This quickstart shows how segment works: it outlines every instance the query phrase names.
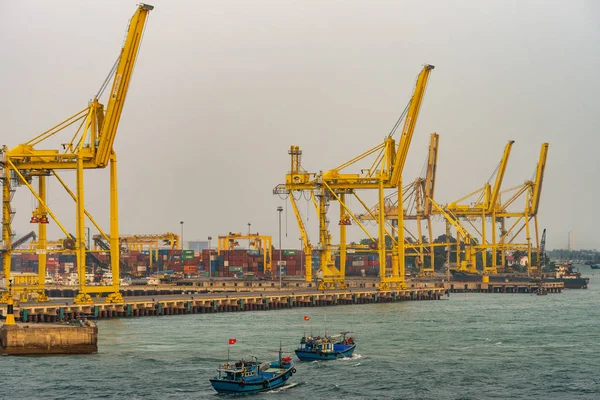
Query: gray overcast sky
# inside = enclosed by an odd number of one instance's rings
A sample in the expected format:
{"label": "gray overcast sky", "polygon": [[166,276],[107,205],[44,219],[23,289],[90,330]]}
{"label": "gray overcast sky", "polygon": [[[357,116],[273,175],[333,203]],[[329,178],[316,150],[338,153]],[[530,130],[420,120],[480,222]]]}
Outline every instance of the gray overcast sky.
{"label": "gray overcast sky", "polygon": [[[596,204],[598,197],[600,86],[596,72],[600,63],[600,3],[593,1],[255,1],[156,1],[148,23],[115,144],[119,160],[120,219],[122,233],[180,232],[180,220],[185,221],[185,240],[203,239],[232,231],[246,231],[250,221],[253,232],[278,235],[276,206],[286,203],[272,194],[272,187],[283,182],[289,167],[288,147],[294,143],[304,150],[303,164],[309,171],[328,170],[381,142],[408,101],[416,76],[424,63],[435,64],[403,177],[407,183],[421,172],[431,131],[441,134],[436,200],[448,203],[485,184],[496,166],[508,139],[516,140],[503,187],[519,185],[533,174],[542,141],[551,143],[540,211],[540,226],[548,228],[548,247],[566,247],[568,230],[574,230],[577,248],[600,248]],[[1,144],[15,147],[84,107],[102,83],[120,49],[128,20],[135,10],[136,1],[34,1],[0,1],[0,93]],[[108,170],[87,173],[86,207],[108,228]],[[54,181],[50,184],[49,205],[74,232],[74,206]],[[15,196],[15,229],[21,234],[33,228],[28,222],[35,202],[25,187]],[[290,208],[283,247],[298,247],[298,230]],[[309,222],[313,243],[317,241],[313,215]],[[56,224],[51,224],[50,237],[60,237]],[[365,236],[354,226],[349,238]]]}

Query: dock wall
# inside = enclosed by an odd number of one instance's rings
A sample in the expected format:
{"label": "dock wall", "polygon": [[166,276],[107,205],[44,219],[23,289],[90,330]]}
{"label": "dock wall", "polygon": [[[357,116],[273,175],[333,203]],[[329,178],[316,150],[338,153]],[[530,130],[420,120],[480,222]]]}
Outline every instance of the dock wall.
{"label": "dock wall", "polygon": [[80,327],[64,325],[32,325],[18,324],[9,326],[4,325],[0,329],[0,354],[5,355],[76,354],[89,354],[97,352],[97,337],[98,331],[96,326],[86,326]]}
{"label": "dock wall", "polygon": [[89,305],[61,304],[44,303],[21,305],[16,311],[15,319],[25,322],[53,322],[75,318],[80,315],[84,315],[98,319],[128,317],[157,316],[208,313],[276,310],[303,307],[337,306],[342,305],[384,303],[400,301],[439,300],[447,291],[443,288],[438,287],[434,288],[392,291],[358,291],[295,293],[291,292],[276,294],[238,293],[234,294],[222,294],[199,298],[193,294],[176,298],[156,298],[144,300],[137,300],[133,298],[126,298],[125,302],[120,304],[99,303]]}
{"label": "dock wall", "polygon": [[[451,293],[533,293],[540,288],[540,283],[524,282],[495,282],[491,283],[477,282],[465,282],[451,281],[445,283],[445,288]],[[548,293],[561,293],[565,283],[559,282],[544,282],[541,286],[546,289]]]}

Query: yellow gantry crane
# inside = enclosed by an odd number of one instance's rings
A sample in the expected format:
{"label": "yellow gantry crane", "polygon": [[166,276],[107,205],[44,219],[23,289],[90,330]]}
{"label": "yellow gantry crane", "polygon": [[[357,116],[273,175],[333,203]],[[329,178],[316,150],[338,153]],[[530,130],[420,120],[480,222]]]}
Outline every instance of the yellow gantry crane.
{"label": "yellow gantry crane", "polygon": [[[45,244],[45,250],[50,251],[60,251],[64,250],[64,239],[60,239],[62,240],[57,240],[53,241],[47,240]],[[40,247],[40,243],[36,241],[32,241],[29,245],[29,251],[37,251]]]}
{"label": "yellow gantry crane", "polygon": [[[149,250],[149,266],[152,267],[154,260],[154,255],[157,254],[160,247],[168,247],[170,250],[181,249],[180,235],[170,232],[162,234],[145,234],[123,235],[119,235],[119,246],[121,251],[141,251],[147,249]],[[106,243],[101,235],[93,235],[94,245],[94,251],[110,251],[110,246]]]}
{"label": "yellow gantry crane", "polygon": [[[439,141],[439,134],[431,133],[426,164],[425,176],[417,179],[404,187],[402,191],[403,203],[412,205],[404,210],[404,221],[416,221],[417,233],[412,232],[405,223],[404,232],[413,240],[405,240],[404,247],[407,256],[414,255],[421,275],[434,275],[434,250],[432,222],[432,206],[431,201],[434,197]],[[397,202],[398,190],[385,197],[384,202],[384,215],[386,220],[397,221],[398,209]],[[355,216],[362,221],[379,219],[379,205],[375,205],[368,213],[360,213]],[[428,243],[424,243],[422,221],[427,221]],[[427,252],[430,257],[430,266],[426,269],[424,260]],[[392,223],[392,237],[396,236],[396,226]]]}
{"label": "yellow gantry crane", "polygon": [[[472,273],[476,273],[476,253],[478,244],[476,239],[467,231],[461,223],[458,217],[448,210],[440,206],[432,199],[430,199],[430,203],[436,212],[444,216],[447,225],[453,226],[456,230],[457,234],[456,241],[456,256],[457,264],[459,264],[459,270],[465,270]],[[464,243],[465,247],[465,260],[460,260],[461,249],[460,251],[461,243]],[[446,239],[448,242],[444,244],[450,247],[449,234]],[[447,232],[450,230],[447,227]]]}
{"label": "yellow gantry crane", "polygon": [[[93,303],[90,293],[109,292],[106,302],[122,302],[119,283],[118,202],[116,155],[113,146],[125,100],[133,72],[147,18],[153,6],[140,3],[129,23],[127,34],[118,59],[107,78],[94,98],[84,109],[27,142],[10,149],[3,145],[0,156],[0,178],[3,188],[3,222],[2,229],[4,274],[8,283],[10,278],[11,244],[13,233],[11,224],[14,213],[11,204],[15,188],[24,184],[39,202],[31,221],[38,224],[38,252],[40,281],[37,289],[44,298],[44,290],[46,258],[46,224],[52,219],[68,238],[74,238],[79,280],[79,295],[75,298],[76,303]],[[110,245],[113,285],[108,287],[87,286],[85,281],[86,265],[86,253],[84,223],[86,215]],[[84,207],[84,169],[102,169],[110,165],[110,236],[104,232]],[[49,176],[55,176],[76,203],[76,234],[72,236],[51,210],[46,202],[46,183]],[[44,141],[71,126],[78,128],[70,141],[62,144],[62,149],[39,148]],[[76,192],[70,190],[58,172],[65,170],[76,170]],[[110,76],[114,76],[106,108],[99,100],[110,81]],[[37,191],[32,185],[34,177],[39,182]]]}
{"label": "yellow gantry crane", "polygon": [[[397,243],[385,226],[385,215],[381,213],[378,219],[378,241],[374,238],[350,210],[345,197],[354,196],[368,213],[369,209],[356,192],[362,190],[377,190],[380,210],[384,208],[385,189],[402,188],[402,173],[418,117],[430,73],[435,66],[425,65],[418,76],[413,95],[405,114],[400,117],[391,132],[382,143],[334,169],[318,173],[309,173],[299,164],[300,149],[296,146],[290,147],[291,163],[291,171],[286,176],[286,184],[277,186],[274,190],[274,194],[287,194],[293,196],[294,191],[307,192],[314,196],[319,220],[319,243],[316,249],[319,253],[321,274],[319,286],[322,290],[336,287],[345,288],[346,229],[354,221],[373,242],[377,244],[379,254],[381,289],[390,289],[390,284],[400,287],[405,287],[404,272],[404,246],[396,243],[404,244],[404,220],[401,190],[398,196],[398,214],[397,218],[398,236]],[[328,213],[331,201],[338,201],[340,208],[340,245],[336,248],[331,242],[331,236],[328,226]],[[385,244],[386,235],[392,237],[395,243],[392,249],[392,273],[388,275],[386,271],[386,260],[387,250]],[[371,160],[369,169],[360,168],[361,173],[345,173],[346,169],[364,160]],[[404,123],[398,145],[392,137],[404,117]],[[333,255],[336,250],[340,255],[340,269],[336,268]]]}
{"label": "yellow gantry crane", "polygon": [[303,219],[298,208],[297,202],[292,194],[289,198],[299,227],[303,248],[304,253],[305,265],[305,282],[311,282],[313,278],[312,275],[312,257],[313,247],[308,237]]}
{"label": "yellow gantry crane", "polygon": [[[500,206],[499,201],[501,188],[514,140],[510,140],[505,147],[502,158],[492,176],[495,174],[495,181],[493,186],[489,183],[491,179],[481,188],[457,200],[446,205],[444,208],[449,214],[466,221],[473,230],[482,239],[478,247],[482,255],[483,269],[483,273],[488,274],[493,274],[497,273],[497,262],[496,251],[497,247],[495,225],[495,213],[499,210]],[[491,222],[492,226],[492,234],[491,243],[488,239],[488,218]],[[491,266],[487,266],[487,251],[492,250],[492,257]],[[468,205],[463,202],[473,198],[477,199]],[[476,266],[472,265],[473,272],[476,272]],[[477,225],[473,222],[480,222]]]}
{"label": "yellow gantry crane", "polygon": [[229,232],[229,235],[223,235],[218,237],[218,243],[217,254],[220,255],[222,250],[234,250],[235,247],[239,245],[238,240],[248,240],[250,246],[257,250],[262,250],[264,270],[264,272],[269,271],[272,275],[274,272],[272,265],[272,236],[260,235],[257,233],[250,233],[246,234]]}
{"label": "yellow gantry crane", "polygon": [[[527,180],[524,184],[506,190],[502,194],[510,195],[506,201],[502,201],[497,210],[493,214],[500,226],[500,237],[498,241],[497,248],[501,252],[502,264],[505,265],[505,253],[509,250],[523,250],[527,251],[528,257],[528,272],[532,275],[538,275],[542,272],[539,266],[540,240],[538,222],[538,215],[549,144],[544,142],[541,147],[538,161],[535,172],[535,177],[531,180]],[[515,204],[517,200],[525,195],[525,206],[519,210],[510,208]],[[538,254],[538,265],[533,265],[532,254],[532,248],[535,247]],[[535,236],[535,245],[532,244],[531,231],[531,222],[533,221]],[[523,230],[525,230],[525,243],[518,243],[519,237]],[[515,218],[515,220],[507,230],[505,221],[509,218]]]}

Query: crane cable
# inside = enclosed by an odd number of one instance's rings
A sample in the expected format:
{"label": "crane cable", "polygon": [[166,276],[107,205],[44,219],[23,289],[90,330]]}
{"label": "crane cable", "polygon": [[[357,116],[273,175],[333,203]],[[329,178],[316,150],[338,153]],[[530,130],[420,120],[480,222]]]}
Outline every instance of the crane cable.
{"label": "crane cable", "polygon": [[500,167],[502,161],[500,161],[497,165],[496,167],[490,176],[487,182],[489,184],[493,178],[497,173]]}
{"label": "crane cable", "polygon": [[425,158],[419,177],[420,178],[424,179],[426,176],[428,168],[429,162],[429,152],[428,154]]}
{"label": "crane cable", "polygon": [[291,191],[286,194],[282,196],[282,193],[277,193],[277,195],[278,195],[280,199],[285,200],[287,200],[290,195]]}
{"label": "crane cable", "polygon": [[[121,51],[109,73],[105,79],[98,92],[96,95],[96,98],[100,98],[108,85],[108,83],[115,73],[120,59],[122,54],[123,46]],[[143,39],[150,17],[149,13],[146,18],[146,23],[145,23],[139,43],[135,59],[134,64],[131,69],[131,73],[130,76],[133,76],[135,68],[137,61],[137,57],[141,48],[143,41]],[[124,41],[125,41],[130,27],[130,24],[129,24],[125,33],[125,37]]]}
{"label": "crane cable", "polygon": [[395,133],[402,120],[403,120],[406,115],[408,109],[412,100],[412,96],[411,98],[400,116],[393,127],[388,135],[388,137],[392,137]]}
{"label": "crane cable", "polygon": [[119,54],[109,73],[102,84],[95,97],[97,99],[99,99],[102,95],[107,87],[110,80],[114,75],[120,59],[121,55],[122,54]]}

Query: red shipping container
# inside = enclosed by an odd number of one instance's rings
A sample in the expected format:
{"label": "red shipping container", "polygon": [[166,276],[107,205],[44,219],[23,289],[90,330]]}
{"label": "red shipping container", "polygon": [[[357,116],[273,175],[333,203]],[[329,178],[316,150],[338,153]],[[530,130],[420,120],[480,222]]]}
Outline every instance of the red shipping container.
{"label": "red shipping container", "polygon": [[198,268],[195,264],[194,266],[184,266],[184,273],[187,274],[195,274],[198,272]]}

